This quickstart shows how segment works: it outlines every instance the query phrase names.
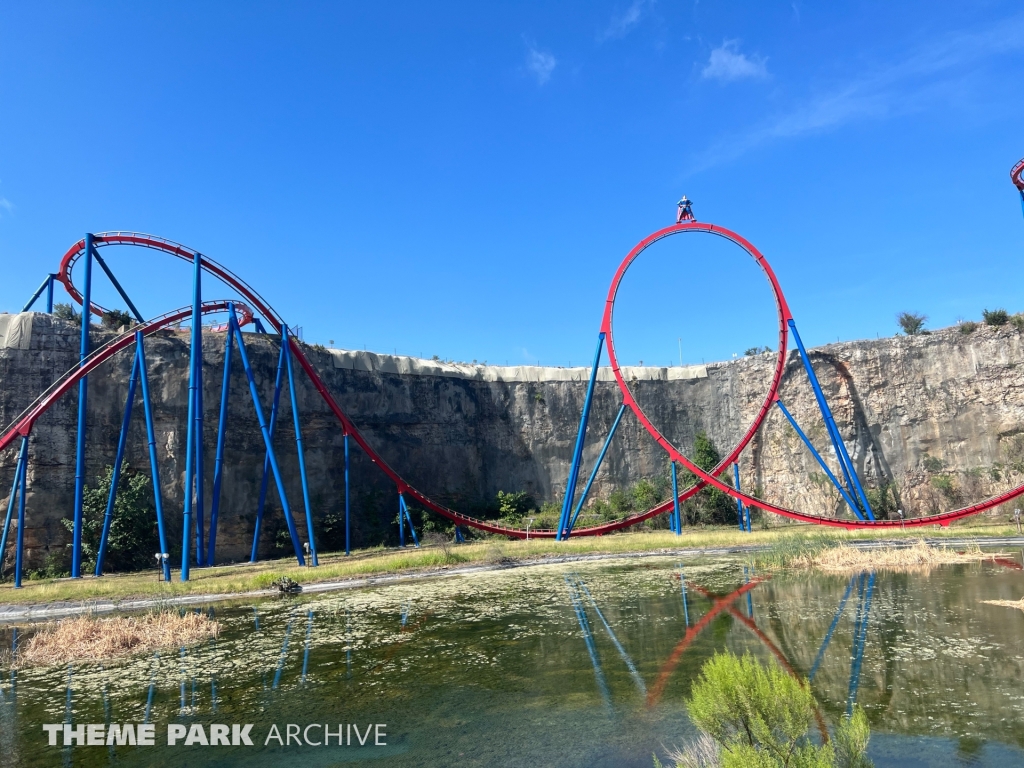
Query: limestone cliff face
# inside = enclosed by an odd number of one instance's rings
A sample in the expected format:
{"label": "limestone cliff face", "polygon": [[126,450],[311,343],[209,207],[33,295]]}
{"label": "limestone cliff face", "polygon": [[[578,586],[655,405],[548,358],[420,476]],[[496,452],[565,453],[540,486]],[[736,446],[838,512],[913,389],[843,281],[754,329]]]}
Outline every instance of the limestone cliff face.
{"label": "limestone cliff face", "polygon": [[[812,351],[815,368],[856,465],[870,487],[889,484],[908,516],[954,508],[1024,481],[1024,346],[1019,331],[1008,325],[964,334],[953,328],[928,335],[836,344]],[[479,367],[465,373],[431,374],[429,365],[381,365],[382,355],[363,365],[339,367],[339,354],[309,348],[308,353],[335,397],[375,448],[419,490],[466,512],[493,499],[498,490],[526,490],[543,502],[563,493],[585,389],[582,371],[535,368],[497,374]],[[723,452],[738,440],[760,407],[774,363],[772,354],[723,363],[683,378],[662,369],[633,369],[633,391],[655,424],[670,438],[689,449],[697,432],[704,429]],[[62,547],[68,536],[59,519],[71,515],[77,395],[74,391],[36,423],[31,442],[26,538],[31,563],[38,563],[48,547]],[[233,358],[224,486],[218,531],[218,559],[235,560],[248,556],[265,451],[237,352]],[[740,459],[743,482],[772,502],[823,515],[840,510],[838,495],[822,482],[823,473],[778,412],[773,412]],[[163,490],[171,536],[180,542],[189,341],[187,332],[166,331],[146,341]],[[7,424],[64,372],[77,364],[78,329],[46,315],[34,314],[30,337],[0,345],[0,423]],[[341,511],[343,503],[343,437],[333,416],[297,370],[299,404],[314,516]],[[113,462],[132,360],[130,350],[89,379],[88,481]],[[667,470],[667,457],[627,412],[594,487],[594,498]],[[360,545],[381,540],[397,509],[392,485],[353,445],[352,471],[355,539]],[[204,417],[207,517],[211,493],[225,334],[204,334]],[[780,396],[823,455],[829,456],[824,428],[799,358],[790,354]],[[293,515],[302,531],[304,518],[287,385],[282,397],[275,442]],[[622,401],[614,381],[598,383],[584,462],[591,465]],[[265,412],[269,413],[279,347],[271,337],[245,334]],[[141,407],[135,407],[127,460],[148,475],[146,439]],[[264,551],[271,547],[284,518],[271,480]],[[0,459],[0,502],[5,509],[16,457],[10,449]],[[110,337],[95,329],[94,345]]]}

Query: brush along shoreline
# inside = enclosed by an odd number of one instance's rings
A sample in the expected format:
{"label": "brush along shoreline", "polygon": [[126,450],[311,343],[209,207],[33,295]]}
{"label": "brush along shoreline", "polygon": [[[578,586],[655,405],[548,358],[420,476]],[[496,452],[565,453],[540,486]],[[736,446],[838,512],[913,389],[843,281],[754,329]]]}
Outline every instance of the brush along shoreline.
{"label": "brush along shoreline", "polygon": [[[732,529],[689,530],[681,537],[668,532],[648,532],[557,542],[546,540],[524,542],[492,540],[446,547],[425,546],[421,548],[364,550],[347,557],[340,554],[321,555],[319,568],[302,568],[284,559],[193,569],[190,582],[159,582],[154,571],[104,576],[100,578],[32,580],[16,591],[9,583],[0,585],[0,623],[35,621],[88,613],[155,610],[162,608],[264,598],[280,594],[271,585],[285,577],[298,583],[305,593],[317,593],[360,588],[409,580],[466,575],[501,569],[624,558],[665,557],[699,558],[752,553],[766,567],[784,566],[789,557],[843,544],[852,548],[902,547],[914,545],[921,537],[892,538],[892,531],[883,532],[758,531],[742,534]],[[1009,526],[992,526],[983,537],[977,529],[941,531],[925,540],[932,545],[964,548],[972,545],[1022,547],[1024,542]]]}
{"label": "brush along shoreline", "polygon": [[48,666],[87,661],[101,661],[139,653],[156,651],[168,647],[185,647],[218,635],[219,622],[201,614],[161,611],[135,616],[96,617],[91,615],[68,618],[42,627],[17,649],[11,660],[11,667]]}
{"label": "brush along shoreline", "polygon": [[798,554],[786,559],[785,566],[792,568],[811,568],[828,572],[846,572],[866,570],[895,570],[900,571],[926,569],[941,565],[970,563],[1011,557],[1004,553],[983,552],[975,541],[962,550],[943,546],[934,546],[921,539],[909,546],[853,547],[843,544],[826,548],[818,551]]}

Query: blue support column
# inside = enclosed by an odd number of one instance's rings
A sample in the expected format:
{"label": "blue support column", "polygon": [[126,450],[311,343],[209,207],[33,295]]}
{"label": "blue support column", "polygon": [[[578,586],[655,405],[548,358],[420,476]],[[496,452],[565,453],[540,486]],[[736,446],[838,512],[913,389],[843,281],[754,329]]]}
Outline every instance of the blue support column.
{"label": "blue support column", "polygon": [[47,277],[34,293],[27,303],[26,303],[20,312],[25,312],[29,311],[35,302],[48,287],[49,289],[49,300],[51,307],[50,311],[52,314],[52,275],[48,275]]}
{"label": "blue support column", "polygon": [[[216,538],[224,465],[224,451],[225,447],[232,351],[232,344],[233,340],[229,322],[225,337],[224,368],[222,380],[222,389],[218,425],[213,489],[211,507],[207,562],[212,566],[215,562],[215,554]],[[233,304],[229,303],[229,307],[233,308]]]}
{"label": "blue support column", "polygon": [[345,552],[346,556],[350,556],[350,495],[349,462],[349,437],[347,431],[344,434],[344,470],[345,492]]}
{"label": "blue support column", "polygon": [[461,530],[460,526],[456,525],[454,531],[455,529],[455,543],[465,543],[465,538]]}
{"label": "blue support column", "polygon": [[794,321],[790,319],[788,324],[796,343],[818,404],[837,455],[839,463],[847,480],[849,487],[855,490],[858,498],[862,504],[864,512],[871,521],[875,519],[854,467],[824,395],[798,332]]}
{"label": "blue support column", "polygon": [[307,529],[311,560],[313,566],[318,566],[318,560],[315,541],[306,470],[302,440],[299,412],[292,365],[290,344],[287,325],[282,322],[281,329],[281,336],[286,365],[297,452]]}
{"label": "blue support column", "polygon": [[141,323],[145,322],[145,319],[138,310],[98,252],[96,250],[94,257],[99,265],[107,276],[113,286],[125,302],[137,321]]}
{"label": "blue support column", "polygon": [[25,509],[27,489],[27,465],[28,457],[26,436],[26,448],[20,459],[20,489],[18,497],[18,527],[16,541],[14,588],[21,588],[25,521]]}
{"label": "blue support column", "polygon": [[257,417],[264,440],[272,470],[279,493],[279,497],[297,560],[300,566],[305,566],[305,561],[287,499],[284,483],[273,449],[271,436],[260,404],[259,397],[254,375],[247,356],[241,332],[238,326],[236,314],[231,310],[230,319],[230,332],[234,333],[238,344],[240,357],[244,367]]}
{"label": "blue support column", "polygon": [[198,279],[200,268],[200,261],[197,253],[194,259],[192,330],[190,350],[190,366],[186,437],[186,458],[184,488],[182,562],[180,576],[182,582],[188,581],[191,562],[190,553],[193,519],[195,449],[200,441],[196,439],[195,429],[197,421],[196,416],[196,408],[198,401],[196,394],[197,380],[196,365],[198,357],[197,346],[201,341],[200,285]]}
{"label": "blue support column", "polygon": [[399,496],[398,524],[399,526],[399,546],[403,548],[405,547],[405,533],[404,528],[405,524],[403,496],[400,491]]}
{"label": "blue support column", "polygon": [[[270,474],[270,460],[268,452],[265,458],[257,509],[256,523],[254,529],[253,544],[250,562],[256,562],[257,558],[259,537],[260,535]],[[284,357],[286,350],[282,344],[279,356],[274,392],[270,417],[269,433],[272,440],[275,433],[284,372]]]}
{"label": "blue support column", "polygon": [[122,466],[138,381],[139,359],[137,353],[134,358],[130,376],[128,392],[122,424],[117,447],[104,519],[96,560],[94,575],[98,577],[103,573],[103,565],[106,549],[121,473]]}
{"label": "blue support column", "polygon": [[[744,516],[744,508],[742,500],[737,498],[737,506],[740,531],[746,531]],[[734,487],[737,492],[741,492],[741,488],[739,470],[739,464],[734,462]]]}
{"label": "blue support column", "polygon": [[622,404],[603,445],[592,471],[584,488],[566,531],[564,538],[568,539],[571,535],[573,529],[584,505],[592,485],[596,478],[598,472],[623,415],[627,405]]}
{"label": "blue support column", "polygon": [[165,581],[170,582],[170,569],[167,544],[162,505],[162,492],[159,473],[155,432],[144,347],[144,338],[141,331],[136,331],[136,352],[139,362],[139,374],[141,385],[147,433],[148,447],[151,469],[151,481],[153,485],[155,511],[158,525],[158,533],[162,557],[161,562]]}
{"label": "blue support column", "polygon": [[603,331],[599,336],[599,340],[595,354],[583,409],[565,494],[556,540],[562,540],[566,537],[575,495],[575,490],[582,456],[590,410],[602,351],[605,338]]}
{"label": "blue support column", "polygon": [[414,528],[408,508],[404,500],[404,495],[400,494],[399,498],[400,500],[400,513],[403,514],[408,524],[414,543],[416,547],[420,546],[417,535]]}
{"label": "blue support column", "polygon": [[16,463],[15,474],[11,489],[2,535],[0,538],[0,568],[2,568],[2,564],[6,551],[7,544],[12,517],[19,491],[21,475],[23,468],[26,464],[28,437],[23,435],[21,445]]}
{"label": "blue support column", "polygon": [[47,297],[46,304],[47,308],[46,310],[48,314],[53,314],[53,296],[54,280],[56,275],[50,273],[47,283]]}
{"label": "blue support column", "polygon": [[204,544],[204,515],[205,511],[204,498],[205,485],[204,480],[204,415],[203,392],[203,363],[201,299],[201,256],[197,252],[194,257],[194,274],[195,294],[193,334],[195,341],[195,379],[196,383],[195,394],[196,401],[195,408],[195,492],[196,496],[195,523],[196,560],[198,566],[206,566],[206,554]]}
{"label": "blue support column", "polygon": [[679,494],[678,487],[677,468],[674,461],[671,462],[671,475],[673,499],[673,511],[671,517],[671,529],[677,535],[681,535],[681,511],[679,503]]}
{"label": "blue support column", "polygon": [[826,475],[839,492],[857,518],[863,520],[864,518],[858,506],[843,485],[839,482],[798,424],[795,419],[784,405],[781,400],[776,400],[777,405],[792,427],[816,460]]}
{"label": "blue support column", "polygon": [[[83,376],[79,383],[78,414],[76,441],[76,470],[73,521],[71,578],[81,578],[82,515],[85,484],[85,447],[87,412],[87,376]],[[89,353],[89,328],[91,316],[91,272],[93,245],[92,235],[87,233],[84,238],[84,253],[83,300],[81,318],[80,365],[83,366]]]}

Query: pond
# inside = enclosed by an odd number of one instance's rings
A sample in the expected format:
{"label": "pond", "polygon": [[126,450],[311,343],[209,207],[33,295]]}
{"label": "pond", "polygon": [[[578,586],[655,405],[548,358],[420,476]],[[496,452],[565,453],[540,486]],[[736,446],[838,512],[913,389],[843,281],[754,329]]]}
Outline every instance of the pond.
{"label": "pond", "polygon": [[[374,761],[387,766],[653,766],[651,757],[694,737],[682,703],[702,663],[720,648],[776,660],[811,681],[825,723],[835,723],[854,701],[866,709],[873,730],[869,754],[877,766],[1024,766],[1024,611],[983,604],[986,599],[1019,599],[1024,592],[1020,553],[1013,560],[936,568],[928,572],[829,575],[813,572],[761,573],[743,559],[680,561],[658,557],[519,568],[332,594],[216,606],[222,634],[204,645],[106,664],[4,672],[0,709],[0,762],[16,765],[170,765],[325,766]],[[156,746],[60,746],[49,746],[43,723],[155,723]],[[178,725],[249,724],[253,746],[167,746],[168,725]],[[349,745],[263,744],[273,725],[286,741],[288,724],[299,725],[312,743],[343,725]]]}

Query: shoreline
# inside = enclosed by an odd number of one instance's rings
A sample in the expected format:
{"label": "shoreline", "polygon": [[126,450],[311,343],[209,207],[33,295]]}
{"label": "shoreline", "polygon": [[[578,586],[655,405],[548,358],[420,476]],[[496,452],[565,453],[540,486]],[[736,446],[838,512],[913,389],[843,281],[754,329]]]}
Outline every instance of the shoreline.
{"label": "shoreline", "polygon": [[[414,569],[399,572],[312,582],[302,585],[301,594],[319,594],[405,582],[566,563],[637,559],[651,557],[707,557],[735,555],[771,550],[771,542],[717,546],[665,548],[625,551],[541,556],[493,563],[482,563]],[[0,603],[0,625],[35,622],[91,613],[131,612],[174,606],[202,605],[214,603],[267,598],[281,595],[280,591],[275,588],[228,592],[210,592],[161,597],[142,597],[121,599],[94,599],[29,603]],[[930,546],[1003,546],[1024,547],[1024,536],[961,536],[957,537],[917,537],[897,539],[854,539],[843,543],[847,546],[861,549],[894,548],[907,548],[922,540]]]}

